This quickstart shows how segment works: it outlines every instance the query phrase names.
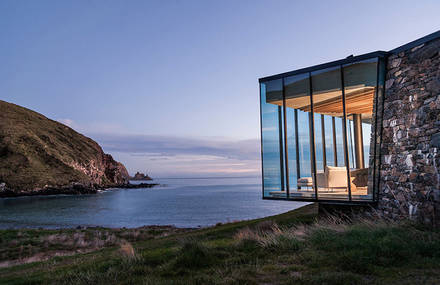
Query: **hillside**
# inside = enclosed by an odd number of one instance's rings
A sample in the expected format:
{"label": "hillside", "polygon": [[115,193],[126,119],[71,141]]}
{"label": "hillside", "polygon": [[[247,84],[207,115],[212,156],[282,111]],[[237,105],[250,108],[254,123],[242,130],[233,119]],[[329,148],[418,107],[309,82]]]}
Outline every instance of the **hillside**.
{"label": "hillside", "polygon": [[5,183],[8,190],[0,189],[0,196],[10,196],[32,194],[41,194],[83,192],[93,192],[94,189],[127,183],[129,175],[124,165],[114,160],[111,155],[105,154],[100,146],[93,140],[56,121],[49,119],[38,113],[11,103],[0,100],[0,184]]}

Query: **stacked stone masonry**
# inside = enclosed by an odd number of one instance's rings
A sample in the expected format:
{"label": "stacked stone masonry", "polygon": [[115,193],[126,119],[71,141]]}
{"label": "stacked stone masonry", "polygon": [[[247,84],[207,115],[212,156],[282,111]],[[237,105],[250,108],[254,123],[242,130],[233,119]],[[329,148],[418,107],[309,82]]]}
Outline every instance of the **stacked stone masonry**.
{"label": "stacked stone masonry", "polygon": [[382,117],[382,134],[377,134],[381,141],[380,148],[380,172],[378,198],[378,210],[385,216],[393,219],[410,218],[429,224],[440,225],[440,96],[440,39],[435,40],[388,57],[383,108],[383,114],[377,114],[378,118]]}

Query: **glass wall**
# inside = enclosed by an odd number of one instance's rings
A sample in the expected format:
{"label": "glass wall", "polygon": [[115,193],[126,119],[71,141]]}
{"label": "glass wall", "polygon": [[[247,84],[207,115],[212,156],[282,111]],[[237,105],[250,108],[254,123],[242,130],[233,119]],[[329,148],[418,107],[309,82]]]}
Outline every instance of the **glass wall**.
{"label": "glass wall", "polygon": [[271,197],[271,192],[277,192],[284,191],[283,173],[284,171],[283,167],[282,128],[281,124],[282,122],[282,80],[280,79],[260,84],[261,94],[261,132],[262,154],[263,181],[264,197]]}
{"label": "glass wall", "polygon": [[348,118],[347,123],[348,127],[347,132],[349,142],[350,168],[350,177],[352,180],[351,190],[352,200],[372,200],[372,189],[368,187],[368,180],[370,147],[373,107],[374,97],[377,91],[377,84],[378,58],[366,60],[352,63],[343,66],[344,74],[344,82],[347,114]]}
{"label": "glass wall", "polygon": [[312,177],[311,143],[310,120],[310,112],[305,111],[310,105],[310,91],[309,74],[307,73],[284,78],[285,107],[286,115],[288,156],[289,180],[289,197],[304,197],[313,198],[315,194]]}
{"label": "glass wall", "polygon": [[348,150],[349,164],[350,168],[353,168],[354,166],[354,144],[353,121],[353,115],[347,115],[347,128],[346,132],[347,138],[347,144]]}
{"label": "glass wall", "polygon": [[335,140],[334,138],[336,145],[336,154],[335,166],[342,166],[346,165],[345,161],[344,150],[343,129],[343,121],[342,117],[332,117],[335,118]]}
{"label": "glass wall", "polygon": [[378,58],[369,59],[293,75],[274,80],[267,81],[260,83],[261,95],[261,125],[263,180],[263,194],[265,198],[272,198],[302,200],[314,200],[373,201],[372,188],[368,183],[368,177],[379,172],[372,154],[377,147],[370,146],[370,141],[377,142],[371,138],[373,122],[373,111],[374,99],[382,83],[378,83]]}
{"label": "glass wall", "polygon": [[[313,111],[315,112],[315,116],[319,114],[331,116],[337,118],[343,118],[344,114],[342,93],[341,70],[339,66],[312,72],[312,83]],[[318,162],[323,157],[317,155],[317,164],[316,179],[318,190],[318,197],[327,199],[348,200],[349,198],[348,194],[347,171],[346,165],[344,161],[338,162],[338,166],[333,166],[327,165],[324,169],[324,164]],[[315,137],[317,153],[319,149],[322,149],[322,140],[318,139],[322,137],[321,124],[315,120]]]}
{"label": "glass wall", "polygon": [[337,166],[335,160],[335,152],[333,144],[334,144],[333,137],[333,124],[332,126],[333,117],[328,115],[321,115],[321,119],[323,122],[324,143],[325,149],[326,158],[325,162],[326,162],[325,166]]}
{"label": "glass wall", "polygon": [[325,142],[323,141],[322,132],[322,128],[321,115],[317,113],[314,113],[314,123],[315,131],[314,129],[315,139],[315,147],[316,165],[316,169],[320,172],[324,170],[324,163],[325,165],[324,159],[324,155],[325,153],[323,148]]}

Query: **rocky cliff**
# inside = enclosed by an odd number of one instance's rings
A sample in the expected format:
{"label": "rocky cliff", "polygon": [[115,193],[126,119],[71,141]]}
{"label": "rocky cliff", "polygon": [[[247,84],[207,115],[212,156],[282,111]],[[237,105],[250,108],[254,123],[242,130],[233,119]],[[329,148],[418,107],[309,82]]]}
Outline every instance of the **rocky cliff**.
{"label": "rocky cliff", "polygon": [[114,160],[111,155],[105,154],[100,146],[93,140],[60,123],[47,118],[40,114],[25,108],[0,100],[0,184],[5,183],[3,189],[3,196],[8,196],[32,194],[71,193],[82,193],[93,192],[100,188],[104,188],[128,183],[129,175],[124,165]]}

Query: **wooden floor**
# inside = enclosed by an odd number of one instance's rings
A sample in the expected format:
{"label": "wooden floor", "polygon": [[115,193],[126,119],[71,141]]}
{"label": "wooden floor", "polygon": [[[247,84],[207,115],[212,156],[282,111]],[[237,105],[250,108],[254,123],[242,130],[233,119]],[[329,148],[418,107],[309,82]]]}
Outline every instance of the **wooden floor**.
{"label": "wooden floor", "polygon": [[[340,188],[336,189],[318,188],[318,198],[324,199],[335,200],[344,200],[348,199],[348,189],[342,189]],[[367,187],[357,187],[357,189],[351,192],[352,199],[357,200],[372,200],[372,194],[367,193]],[[302,198],[315,198],[315,192],[311,187],[310,189],[290,190],[289,198],[301,197]],[[287,198],[285,191],[272,191],[268,193],[271,197],[282,198]]]}

